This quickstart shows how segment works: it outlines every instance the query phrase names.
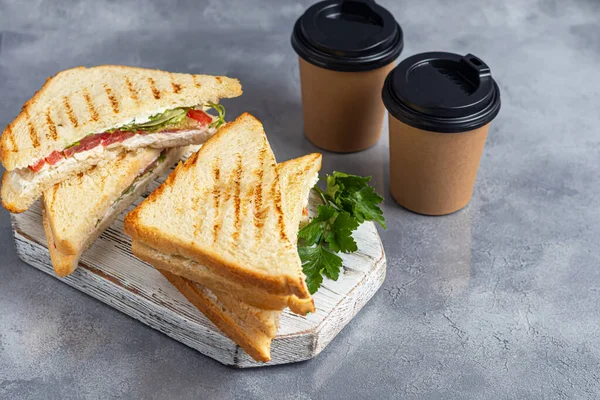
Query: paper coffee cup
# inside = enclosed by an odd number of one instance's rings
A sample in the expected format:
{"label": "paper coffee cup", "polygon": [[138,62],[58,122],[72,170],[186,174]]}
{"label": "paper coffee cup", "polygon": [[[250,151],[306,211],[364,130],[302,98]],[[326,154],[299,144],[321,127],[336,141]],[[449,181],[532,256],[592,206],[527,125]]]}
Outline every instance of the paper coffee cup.
{"label": "paper coffee cup", "polygon": [[377,142],[381,135],[385,108],[381,99],[381,89],[386,76],[394,67],[393,63],[377,69],[363,72],[341,72],[320,68],[299,58],[304,126],[304,131],[307,138],[318,147],[335,152],[356,152],[370,147]]}
{"label": "paper coffee cup", "polygon": [[305,136],[313,143],[324,150],[339,152],[353,152],[363,150],[375,144],[380,136],[385,110],[380,96],[385,78],[392,69],[394,61],[399,55],[403,47],[402,30],[391,14],[373,1],[356,0],[318,2],[308,9],[297,21],[292,36],[292,46],[298,54]]}
{"label": "paper coffee cup", "polygon": [[414,212],[429,215],[444,215],[460,210],[468,204],[471,198],[490,123],[500,110],[500,95],[498,87],[485,63],[473,55],[462,56],[450,53],[422,53],[406,59],[387,76],[383,91],[383,100],[390,114],[389,123],[390,147],[390,189],[393,197],[400,205]]}

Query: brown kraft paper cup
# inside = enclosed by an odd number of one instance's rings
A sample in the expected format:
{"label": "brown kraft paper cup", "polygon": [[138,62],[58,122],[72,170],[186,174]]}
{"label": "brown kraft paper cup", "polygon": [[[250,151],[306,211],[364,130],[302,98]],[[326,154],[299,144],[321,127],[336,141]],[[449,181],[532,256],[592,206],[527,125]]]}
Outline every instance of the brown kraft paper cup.
{"label": "brown kraft paper cup", "polygon": [[395,200],[404,207],[417,213],[429,215],[443,215],[452,213],[465,207],[470,201],[480,161],[487,135],[489,124],[476,129],[460,133],[441,133],[422,130],[403,123],[390,115],[389,120],[390,150],[390,190]]}
{"label": "brown kraft paper cup", "polygon": [[428,52],[414,55],[402,61],[386,78],[382,92],[382,98],[389,114],[390,158],[390,190],[395,200],[409,210],[425,215],[443,215],[452,213],[465,207],[471,199],[480,161],[490,124],[500,111],[501,103],[499,87],[491,75],[491,70],[485,62],[472,54],[462,55],[445,52]]}
{"label": "brown kraft paper cup", "polygon": [[344,72],[325,69],[309,63],[299,57],[303,114],[305,135],[315,145],[325,150],[342,153],[355,152],[367,149],[376,143],[380,137],[385,110],[381,97],[381,89],[386,76],[395,67],[393,62],[380,68],[362,72]]}

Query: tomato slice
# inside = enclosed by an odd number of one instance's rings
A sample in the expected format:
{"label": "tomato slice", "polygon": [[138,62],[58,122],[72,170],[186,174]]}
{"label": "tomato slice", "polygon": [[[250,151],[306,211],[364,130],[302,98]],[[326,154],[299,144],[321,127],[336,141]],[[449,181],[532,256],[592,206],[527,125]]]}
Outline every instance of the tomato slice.
{"label": "tomato slice", "polygon": [[68,148],[63,151],[65,157],[69,157],[78,152],[81,151],[82,147],[80,144],[79,145]]}
{"label": "tomato slice", "polygon": [[80,151],[85,151],[90,150],[94,148],[100,144],[102,140],[102,134],[94,134],[96,135],[91,135],[81,140],[80,146],[82,147]]}
{"label": "tomato slice", "polygon": [[205,126],[211,123],[212,119],[208,114],[201,110],[196,110],[192,109],[190,110],[189,110],[187,115],[191,118],[197,121],[198,121],[201,126]]}
{"label": "tomato slice", "polygon": [[42,169],[46,162],[45,159],[41,159],[29,167],[30,170],[34,172],[37,172]]}
{"label": "tomato slice", "polygon": [[61,152],[57,151],[53,151],[45,160],[48,164],[53,165],[57,163],[59,161],[64,158],[64,154]]}
{"label": "tomato slice", "polygon": [[122,142],[129,138],[134,136],[140,132],[134,131],[123,131],[125,132],[121,132],[118,138],[118,142]]}
{"label": "tomato slice", "polygon": [[105,147],[110,145],[119,141],[119,136],[121,132],[120,130],[115,130],[115,131],[111,133],[107,133],[106,136],[103,137],[102,141],[102,145]]}

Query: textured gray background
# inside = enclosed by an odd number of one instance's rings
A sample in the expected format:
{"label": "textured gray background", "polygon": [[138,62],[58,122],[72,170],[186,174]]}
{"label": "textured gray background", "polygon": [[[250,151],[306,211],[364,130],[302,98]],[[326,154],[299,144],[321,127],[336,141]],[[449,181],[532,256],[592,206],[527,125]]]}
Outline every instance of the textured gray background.
{"label": "textured gray background", "polygon": [[[397,207],[388,193],[387,137],[369,151],[351,155],[324,154],[324,172],[338,170],[373,176],[377,190],[385,195],[385,211],[389,227],[382,235],[388,258],[388,276],[383,288],[316,360],[293,365],[249,370],[231,370],[18,261],[12,244],[8,212],[0,212],[0,398],[328,398],[395,398],[402,397],[490,399],[513,398],[596,398],[600,397],[599,263],[600,210],[598,206],[600,166],[600,2],[595,0],[514,1],[478,0],[460,1],[429,0],[423,1],[383,1],[404,27],[406,43],[402,58],[420,51],[443,50],[476,54],[489,64],[502,90],[503,108],[490,131],[472,203],[461,212],[442,218],[421,217]],[[293,23],[310,1],[144,1],[0,0],[0,129],[11,120],[48,75],[72,66],[116,63],[177,71],[228,75],[240,78],[245,92],[242,98],[227,102],[230,117],[247,110],[262,119],[279,160],[316,150],[303,138],[297,64],[288,40]]]}

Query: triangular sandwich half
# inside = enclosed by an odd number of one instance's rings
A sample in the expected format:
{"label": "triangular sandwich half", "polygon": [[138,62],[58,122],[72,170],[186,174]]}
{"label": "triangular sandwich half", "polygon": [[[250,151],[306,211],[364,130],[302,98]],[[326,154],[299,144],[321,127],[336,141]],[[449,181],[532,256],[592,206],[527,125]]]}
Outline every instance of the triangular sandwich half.
{"label": "triangular sandwich half", "polygon": [[[6,170],[2,180],[2,205],[11,212],[24,212],[47,189],[53,185],[103,162],[112,162],[120,153],[144,147],[167,148],[202,143],[215,132],[221,123],[224,110],[216,103],[223,98],[237,97],[242,93],[240,83],[235,79],[215,76],[182,74],[130,67],[108,65],[89,68],[80,67],[64,71],[47,80],[43,87],[24,105],[19,115],[5,128],[0,139],[0,158]],[[217,119],[203,111],[215,106],[220,115]]]}
{"label": "triangular sandwich half", "polygon": [[[309,312],[314,312],[314,306],[312,299],[302,300],[295,296],[274,295],[262,290],[225,279],[211,269],[189,258],[177,255],[163,253],[148,246],[141,242],[134,240],[132,246],[133,253],[140,258],[160,268],[159,263],[165,263],[164,269],[174,274],[191,279],[214,291],[219,291],[233,293],[245,303],[261,309],[272,310],[280,310],[287,307],[293,312],[303,315]],[[295,242],[297,238],[298,227],[303,211],[307,207],[309,190],[318,182],[318,172],[321,166],[321,155],[315,153],[293,160],[278,164],[278,168],[283,192],[288,210],[285,214],[287,218],[294,218],[287,225],[289,232],[289,237]]]}
{"label": "triangular sandwich half", "polygon": [[[302,270],[294,237],[290,237],[290,230],[284,214],[285,204],[276,162],[260,121],[246,112],[223,128],[183,164],[179,165],[163,184],[125,218],[124,229],[133,239],[167,255],[183,256],[209,268],[224,279],[247,287],[265,291],[270,294],[287,296],[294,295],[303,300],[311,299]],[[202,272],[192,270],[187,278],[194,280],[195,271],[201,278]]]}
{"label": "triangular sandwich half", "polygon": [[[244,302],[235,288],[230,288],[226,290],[212,290],[203,285],[166,271],[181,267],[177,264],[183,262],[181,257],[170,257],[156,251],[145,245],[134,242],[134,254],[153,265],[195,306],[204,314],[220,329],[255,360],[265,362],[270,360],[270,344],[277,332],[281,311],[276,311],[255,307]],[[321,161],[321,154],[310,154],[303,157],[278,164],[279,173],[282,183],[282,191],[286,200],[284,214],[288,224],[290,236],[296,237],[298,229],[310,188],[315,184],[315,173],[320,169]]]}
{"label": "triangular sandwich half", "polygon": [[42,216],[52,263],[56,274],[61,277],[71,274],[77,266],[81,255],[115,219],[125,209],[138,197],[152,180],[165,172],[187,151],[198,146],[187,146],[189,147],[165,149],[142,148],[134,151],[121,153],[112,163],[94,167],[90,170],[60,183],[45,191],[42,200]]}

